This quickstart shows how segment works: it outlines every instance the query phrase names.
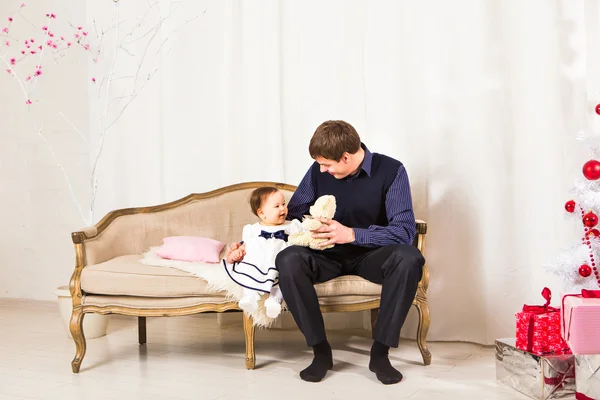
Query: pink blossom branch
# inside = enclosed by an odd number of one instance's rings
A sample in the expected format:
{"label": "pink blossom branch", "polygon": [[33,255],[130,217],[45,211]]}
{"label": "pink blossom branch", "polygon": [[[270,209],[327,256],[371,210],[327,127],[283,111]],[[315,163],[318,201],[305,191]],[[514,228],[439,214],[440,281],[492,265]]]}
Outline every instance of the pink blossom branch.
{"label": "pink blossom branch", "polygon": [[[31,123],[34,130],[38,136],[42,141],[48,150],[53,160],[59,168],[67,185],[71,198],[85,224],[90,224],[92,220],[90,215],[87,219],[81,205],[76,196],[71,179],[68,174],[56,153],[52,145],[43,133],[44,125],[43,120],[40,115],[40,104],[42,103],[39,99],[34,106],[41,125],[37,125],[33,118],[31,118]],[[27,89],[30,84],[24,83],[15,70],[12,64],[8,62],[4,56],[1,56],[0,59],[8,68],[11,74],[17,82],[28,104],[32,104],[29,98],[30,96]],[[62,112],[52,108],[53,111],[70,124],[72,128],[76,131],[85,144],[89,143],[72,121],[65,116]],[[43,46],[39,53],[37,65],[41,66],[45,48],[50,46]],[[33,87],[31,94],[35,91],[39,77],[39,75],[35,75]],[[43,43],[48,41],[50,29],[46,28]],[[20,13],[24,20],[34,27],[36,26],[32,24]],[[50,25],[50,18],[48,18],[47,26]]]}
{"label": "pink blossom branch", "polygon": [[[164,17],[161,13],[159,1],[148,1],[148,8],[142,17],[136,19],[130,32],[122,40],[119,35],[125,22],[120,20],[119,0],[113,0],[115,5],[115,15],[107,29],[99,31],[95,19],[93,21],[93,31],[99,44],[95,48],[94,63],[104,56],[101,52],[108,32],[115,30],[114,53],[109,67],[107,76],[99,77],[100,83],[98,90],[99,97],[104,97],[104,111],[100,119],[99,144],[96,152],[92,151],[95,156],[90,179],[92,193],[87,218],[81,205],[77,198],[71,180],[63,166],[53,147],[44,134],[44,124],[40,115],[40,108],[42,104],[52,110],[76,132],[85,144],[90,142],[85,136],[66,115],[40,99],[33,100],[39,123],[33,117],[31,123],[36,133],[45,145],[64,176],[72,199],[85,223],[89,224],[93,221],[93,217],[98,190],[98,167],[104,148],[107,133],[120,118],[158,71],[158,66],[148,73],[142,73],[142,68],[147,62],[147,57],[151,46],[155,44],[156,39],[164,25],[164,21],[172,16],[179,5]],[[9,60],[0,49],[0,60],[18,83],[28,105],[32,104],[30,97],[37,89],[38,80],[43,73],[41,67],[45,55],[50,54],[55,63],[66,55],[66,51],[75,48],[82,48],[86,51],[90,50],[92,43],[88,42],[90,37],[80,26],[76,27],[69,23],[76,31],[73,46],[61,36],[61,40],[48,38],[54,36],[49,30],[50,21],[42,28],[45,32],[43,40],[31,50],[21,50],[22,57],[13,57]],[[115,76],[115,72],[120,50],[132,57],[137,56],[126,47],[141,40],[147,40],[134,75]],[[37,53],[36,73],[24,80],[19,77],[13,66]],[[131,93],[122,92],[120,96],[111,99],[114,81],[132,79]],[[137,33],[156,6],[159,19],[155,26],[137,36]],[[166,37],[159,46],[156,55],[161,52],[170,37]],[[21,18],[34,28],[39,29],[33,24],[19,11]],[[120,107],[114,118],[108,118],[116,107]],[[3,39],[8,37],[9,29],[0,35]],[[174,31],[176,32],[197,17],[195,17]],[[46,14],[51,19],[55,19],[55,14]],[[96,83],[96,77],[91,77],[92,82]],[[19,39],[10,39],[19,44]],[[24,45],[30,47],[26,39]],[[142,85],[137,86],[142,79]],[[7,49],[10,43],[6,43]],[[47,52],[46,47],[50,48]]]}
{"label": "pink blossom branch", "polygon": [[[43,121],[39,128],[32,119],[31,123],[36,133],[47,147],[53,159],[57,164],[67,184],[71,198],[84,222],[87,224],[91,223],[91,219],[86,219],[82,209],[82,207],[75,194],[71,180],[55,152],[52,146],[43,134]],[[7,65],[12,72],[12,74],[19,85],[26,99],[28,99],[28,94],[22,81],[12,67],[6,60],[4,57],[0,57],[3,63]],[[75,125],[61,113],[57,111],[59,114],[67,120],[80,135],[83,140],[87,143],[87,142],[79,130],[75,128]],[[39,105],[36,106],[37,113],[39,118]]]}
{"label": "pink blossom branch", "polygon": [[[48,35],[50,31],[50,18],[48,18],[47,21],[47,29],[44,31],[46,32],[44,36],[43,43],[47,43]],[[42,60],[43,54],[47,46],[43,46],[39,54],[37,66],[42,64]],[[39,77],[39,75],[36,75],[34,79],[34,85],[32,91],[32,92],[35,91]]]}
{"label": "pink blossom branch", "polygon": [[23,93],[26,100],[28,99],[28,96],[27,91],[22,81],[18,76],[16,72],[10,63],[6,60],[4,56],[0,56],[0,58],[2,61],[8,68],[11,72],[11,75],[13,75],[17,81]]}
{"label": "pink blossom branch", "polygon": [[[0,60],[12,71],[11,73],[19,85],[23,93],[26,100],[28,99],[28,95],[25,87],[22,80],[18,76],[16,72],[3,56],[0,56]],[[56,113],[72,126],[72,127],[78,134],[85,144],[89,143],[80,130],[76,127],[74,123],[69,119],[61,112],[48,105],[49,104],[40,100],[39,101],[45,104]]]}

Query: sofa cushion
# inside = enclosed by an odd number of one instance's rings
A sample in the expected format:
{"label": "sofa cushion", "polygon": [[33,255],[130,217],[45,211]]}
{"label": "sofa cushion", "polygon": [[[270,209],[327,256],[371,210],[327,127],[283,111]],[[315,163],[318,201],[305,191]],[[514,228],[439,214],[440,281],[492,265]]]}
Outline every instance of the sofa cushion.
{"label": "sofa cushion", "polygon": [[142,255],[127,255],[114,258],[102,263],[85,267],[81,275],[81,287],[84,292],[90,294],[117,295],[123,295],[145,297],[179,297],[204,296],[225,295],[208,289],[206,281],[174,268],[147,265],[140,263]]}
{"label": "sofa cushion", "polygon": [[375,284],[355,275],[345,275],[323,283],[316,284],[315,287],[317,294],[320,297],[351,296],[355,295],[364,296],[379,296],[381,293],[381,285]]}
{"label": "sofa cushion", "polygon": [[[86,294],[135,296],[142,297],[206,297],[225,296],[224,292],[210,291],[207,282],[186,272],[173,268],[147,265],[140,262],[142,255],[127,255],[114,258],[102,263],[85,267],[82,272],[81,279],[81,287]],[[324,283],[315,284],[318,297],[349,296],[379,296],[381,291],[381,286],[367,281],[361,277],[348,275],[339,277]],[[219,264],[215,264],[214,268],[220,268]]]}

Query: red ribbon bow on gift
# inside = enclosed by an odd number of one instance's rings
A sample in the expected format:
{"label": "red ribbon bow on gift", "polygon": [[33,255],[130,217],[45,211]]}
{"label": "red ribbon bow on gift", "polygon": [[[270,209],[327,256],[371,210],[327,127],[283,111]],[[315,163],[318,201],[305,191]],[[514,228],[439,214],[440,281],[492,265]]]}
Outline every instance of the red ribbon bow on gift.
{"label": "red ribbon bow on gift", "polygon": [[[580,294],[568,294],[563,296],[562,303],[562,332],[566,341],[570,336],[570,325],[568,330],[566,329],[565,324],[565,314],[564,310],[565,306],[565,299],[568,297],[594,298],[600,298],[600,290],[594,290],[582,289]],[[571,309],[571,317],[572,315],[573,309]],[[571,323],[571,318],[570,321]]]}
{"label": "red ribbon bow on gift", "polygon": [[523,312],[526,312],[536,314],[540,314],[550,312],[555,312],[560,310],[554,307],[549,306],[551,299],[551,290],[546,287],[542,290],[542,295],[546,302],[543,306],[535,305],[523,305]]}
{"label": "red ribbon bow on gift", "polygon": [[583,298],[600,298],[600,290],[592,290],[582,289],[581,294]]}
{"label": "red ribbon bow on gift", "polygon": [[533,347],[534,323],[534,315],[556,312],[561,311],[557,308],[553,307],[549,305],[551,300],[551,290],[545,286],[541,293],[546,302],[544,305],[523,305],[522,311],[529,314],[529,325],[527,329],[527,351],[531,352]]}

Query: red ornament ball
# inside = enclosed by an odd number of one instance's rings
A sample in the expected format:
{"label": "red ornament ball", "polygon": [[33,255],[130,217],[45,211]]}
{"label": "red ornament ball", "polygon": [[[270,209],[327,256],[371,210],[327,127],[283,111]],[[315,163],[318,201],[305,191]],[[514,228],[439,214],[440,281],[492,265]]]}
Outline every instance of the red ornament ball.
{"label": "red ornament ball", "polygon": [[598,223],[598,216],[592,212],[590,212],[583,216],[583,224],[588,227],[590,228],[595,227]]}
{"label": "red ornament ball", "polygon": [[589,161],[585,163],[582,169],[583,175],[589,180],[595,180],[600,179],[600,161],[594,160],[589,160]]}
{"label": "red ornament ball", "polygon": [[579,267],[579,275],[585,278],[589,277],[592,273],[592,271],[591,267],[586,264],[584,264]]}
{"label": "red ornament ball", "polygon": [[598,115],[600,115],[600,104],[598,104],[597,106],[596,104],[595,110]]}
{"label": "red ornament ball", "polygon": [[570,200],[565,203],[565,210],[570,213],[574,212],[575,208],[575,202],[574,200]]}
{"label": "red ornament ball", "polygon": [[589,237],[591,236],[600,237],[600,230],[599,230],[595,228],[593,229],[592,229],[587,232],[586,233],[586,237],[590,238]]}

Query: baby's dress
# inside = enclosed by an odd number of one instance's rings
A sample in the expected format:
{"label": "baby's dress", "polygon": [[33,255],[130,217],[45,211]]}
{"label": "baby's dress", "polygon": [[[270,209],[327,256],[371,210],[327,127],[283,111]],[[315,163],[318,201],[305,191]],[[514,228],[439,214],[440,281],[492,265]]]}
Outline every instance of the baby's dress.
{"label": "baby's dress", "polygon": [[223,261],[227,273],[233,281],[248,290],[270,294],[274,286],[278,285],[278,272],[275,266],[275,259],[278,253],[288,246],[287,240],[288,236],[302,231],[301,222],[295,219],[276,226],[264,226],[259,223],[249,224],[243,227],[242,239],[245,244],[246,255],[240,263],[229,264]]}

